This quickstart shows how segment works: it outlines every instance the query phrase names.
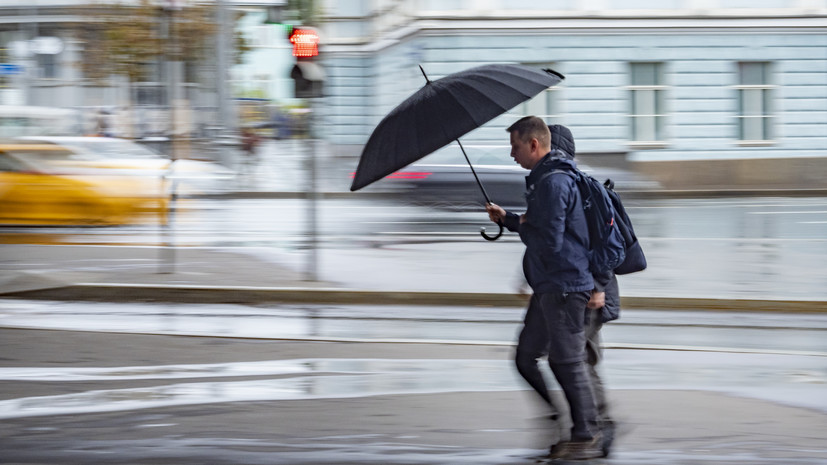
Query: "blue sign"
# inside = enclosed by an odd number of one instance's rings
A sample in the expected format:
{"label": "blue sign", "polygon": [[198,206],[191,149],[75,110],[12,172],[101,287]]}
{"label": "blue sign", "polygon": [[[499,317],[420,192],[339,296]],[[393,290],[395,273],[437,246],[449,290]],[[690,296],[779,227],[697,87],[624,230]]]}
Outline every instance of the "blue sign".
{"label": "blue sign", "polygon": [[15,64],[7,63],[0,63],[0,75],[12,75],[21,74],[23,71],[23,67],[19,65]]}

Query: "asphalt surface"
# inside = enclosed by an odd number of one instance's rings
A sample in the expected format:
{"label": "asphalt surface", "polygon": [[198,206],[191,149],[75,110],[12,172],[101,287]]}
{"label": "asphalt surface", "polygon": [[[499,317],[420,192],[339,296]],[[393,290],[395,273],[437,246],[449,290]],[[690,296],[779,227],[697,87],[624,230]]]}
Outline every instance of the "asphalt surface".
{"label": "asphalt surface", "polygon": [[[3,464],[166,464],[530,464],[555,436],[512,367],[510,346],[478,344],[331,342],[19,329],[0,329],[4,351],[0,377],[0,446]],[[700,354],[652,350],[609,349],[605,363],[612,407],[620,432],[613,455],[605,463],[620,465],[659,464],[823,464],[827,458],[823,437],[827,421],[823,399],[818,395],[824,364],[823,356],[707,352]],[[816,405],[800,403],[808,396]]]}

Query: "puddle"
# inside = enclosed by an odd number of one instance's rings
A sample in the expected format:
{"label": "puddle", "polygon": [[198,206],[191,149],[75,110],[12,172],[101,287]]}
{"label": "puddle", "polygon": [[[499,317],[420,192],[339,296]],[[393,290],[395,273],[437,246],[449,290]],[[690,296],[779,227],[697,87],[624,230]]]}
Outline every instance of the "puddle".
{"label": "puddle", "polygon": [[[503,361],[473,360],[322,360],[291,361],[292,365],[312,367],[313,373],[336,373],[358,372],[358,375],[343,374],[339,375],[298,376],[282,379],[182,383],[139,388],[94,390],[73,394],[24,398],[0,401],[0,418],[106,412],[185,405],[248,401],[267,401],[348,398],[385,395],[518,390],[522,389],[510,364]],[[50,374],[52,380],[60,379],[55,371],[47,369],[40,374],[35,373],[36,369],[28,369],[28,373],[18,372],[28,381]],[[85,375],[69,367],[65,372],[76,381]],[[98,373],[86,371],[86,375],[98,380],[106,369],[99,369]],[[10,379],[12,373],[4,371],[3,379]],[[130,374],[126,374],[124,379],[136,379]],[[236,373],[246,373],[250,370],[240,369]],[[117,379],[113,369],[111,379]],[[175,376],[171,368],[167,373]],[[155,376],[164,377],[159,372]]]}
{"label": "puddle", "polygon": [[[516,373],[510,360],[450,359],[296,359],[288,360],[199,365],[195,364],[148,367],[85,368],[63,367],[33,368],[0,368],[0,380],[24,382],[92,382],[96,389],[72,394],[0,400],[0,418],[109,412],[186,405],[233,402],[332,399],[378,396],[466,392],[490,392],[524,390],[526,386]],[[827,380],[827,368],[823,357],[752,354],[691,353],[633,350],[607,351],[603,370],[607,385],[614,389],[677,389],[721,392],[740,397],[756,398],[789,405],[827,411],[827,401],[822,394]],[[161,385],[124,389],[105,389],[105,381],[157,380]],[[169,384],[165,381],[183,379],[199,380],[220,377],[221,381],[201,381]],[[282,378],[249,380],[250,376],[278,376]],[[540,366],[549,375],[547,366]]]}

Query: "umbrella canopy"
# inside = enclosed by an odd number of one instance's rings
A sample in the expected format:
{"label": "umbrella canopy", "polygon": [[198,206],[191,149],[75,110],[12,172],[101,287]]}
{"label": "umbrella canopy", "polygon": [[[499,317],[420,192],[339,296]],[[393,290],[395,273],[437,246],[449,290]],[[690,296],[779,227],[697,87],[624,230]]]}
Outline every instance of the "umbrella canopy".
{"label": "umbrella canopy", "polygon": [[446,145],[559,82],[564,78],[561,74],[547,69],[543,70],[520,65],[504,64],[491,64],[477,67],[449,75],[434,81],[428,81],[426,85],[395,108],[377,125],[363,150],[350,191],[356,191],[410,164]]}

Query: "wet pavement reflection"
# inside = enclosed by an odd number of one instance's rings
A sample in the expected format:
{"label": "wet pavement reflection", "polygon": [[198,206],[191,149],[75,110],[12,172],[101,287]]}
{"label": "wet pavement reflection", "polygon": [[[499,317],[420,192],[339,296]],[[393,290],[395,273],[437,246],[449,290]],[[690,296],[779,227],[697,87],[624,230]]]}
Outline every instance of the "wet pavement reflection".
{"label": "wet pavement reflection", "polygon": [[[462,344],[512,345],[520,328],[523,310],[518,308],[468,307],[436,308],[405,306],[344,306],[339,308],[319,305],[262,307],[240,305],[154,304],[6,300],[0,308],[0,326],[136,333],[330,341],[415,342]],[[664,311],[624,310],[622,319],[605,326],[602,332],[603,342],[607,347],[628,348],[660,348],[767,353],[827,354],[827,315],[797,315]]]}
{"label": "wet pavement reflection", "polygon": [[[514,369],[507,335],[487,342],[473,333],[466,342],[444,343],[430,337],[426,326],[411,326],[420,335],[404,343],[380,339],[360,338],[358,343],[319,343],[319,339],[238,338],[250,327],[228,331],[236,336],[196,337],[200,318],[244,319],[255,315],[275,333],[285,320],[334,320],[354,326],[375,319],[378,328],[418,323],[491,325],[502,330],[516,327],[520,314],[513,309],[342,307],[277,307],[85,304],[85,310],[68,304],[18,301],[16,309],[2,308],[0,326],[33,314],[32,326],[64,327],[64,331],[20,330],[14,337],[18,343],[43,343],[70,353],[57,356],[52,348],[42,351],[37,363],[10,363],[0,367],[0,445],[3,463],[151,464],[356,464],[413,465],[475,464],[482,465],[531,464],[545,445],[547,429],[531,419],[539,412],[526,401],[531,397]],[[802,334],[805,329],[823,338],[827,321],[813,314],[797,321],[777,315],[754,316],[630,311],[624,329],[630,331],[628,343],[608,343],[602,370],[627,436],[606,465],[740,465],[771,464],[820,465],[827,453],[816,438],[827,414],[827,353],[791,350],[787,343],[768,350],[737,348],[738,332],[755,329]],[[690,350],[658,344],[650,329],[676,334],[693,326],[666,324],[676,316],[694,318],[699,327],[723,330],[730,348],[713,348],[687,341]],[[169,337],[104,332],[104,324],[116,315],[124,325],[130,317],[156,319],[175,313],[179,319]],[[199,350],[199,363],[140,364],[144,359],[168,360],[171,352]],[[75,321],[97,322],[97,331],[65,331],[75,311]],[[210,363],[219,352],[238,351],[231,362]],[[146,351],[131,357],[132,363],[118,363],[125,351]],[[287,356],[309,351],[331,355],[309,357]],[[26,360],[27,355],[7,352],[6,360]],[[120,355],[106,355],[107,347],[117,347]]]}
{"label": "wet pavement reflection", "polygon": [[[0,368],[0,381],[103,381],[156,380],[157,386],[121,389],[101,389],[62,395],[20,398],[0,401],[0,418],[93,413],[188,405],[232,402],[325,399],[435,393],[517,391],[525,388],[508,360],[469,360],[345,359],[304,359],[216,364],[105,368],[97,367]],[[605,377],[613,389],[680,389],[721,392],[740,397],[757,398],[788,405],[827,411],[827,400],[822,392],[827,380],[827,358],[822,356],[679,352],[643,350],[610,350],[606,354]],[[165,381],[187,379],[186,383],[165,385]],[[211,378],[223,378],[215,381],[195,381]]]}
{"label": "wet pavement reflection", "polygon": [[[647,254],[650,272],[628,275],[620,280],[624,296],[826,300],[827,292],[822,264],[827,258],[827,199],[815,198],[630,199],[624,203],[635,221],[635,230]],[[429,290],[513,292],[520,273],[519,258],[524,248],[515,234],[507,234],[494,245],[481,240],[477,232],[489,222],[482,211],[448,211],[359,196],[347,199],[327,199],[320,202],[318,241],[321,257],[320,278],[353,289]],[[48,244],[53,252],[40,259],[0,264],[0,270],[54,272],[66,267],[79,271],[100,272],[130,268],[120,258],[119,249],[170,245],[190,249],[201,248],[224,249],[279,264],[304,266],[307,239],[306,202],[298,199],[191,199],[169,231],[150,225],[109,228],[4,228],[0,233],[0,244]],[[110,248],[112,260],[96,262],[85,260],[90,248]],[[59,247],[74,247],[73,254],[64,251],[66,263],[60,267],[54,256]],[[155,255],[148,262],[131,264],[134,269],[153,269]]]}
{"label": "wet pavement reflection", "polygon": [[[431,419],[422,433],[359,433],[290,438],[286,443],[277,440],[288,431],[277,429],[268,433],[273,438],[234,438],[224,431],[206,439],[196,434],[180,435],[183,420],[197,412],[217,412],[209,405],[221,405],[243,414],[263,402],[277,402],[266,409],[275,412],[297,401],[350,400],[371,398],[412,399],[416,396],[508,392],[524,390],[509,360],[363,359],[300,359],[218,364],[196,364],[137,367],[26,367],[0,369],[0,382],[60,380],[80,387],[91,381],[155,380],[155,385],[107,390],[106,384],[70,394],[25,397],[0,401],[0,418],[7,422],[48,417],[50,426],[21,431],[29,439],[19,439],[13,451],[22,463],[45,463],[43,457],[80,457],[79,463],[149,463],[155,459],[171,463],[320,464],[509,464],[534,463],[531,457],[539,455],[538,449],[441,445],[418,434],[527,437],[539,433],[525,427],[438,431],[439,420]],[[614,392],[697,391],[723,393],[735,399],[752,398],[827,413],[827,402],[824,397],[825,369],[824,357],[781,355],[698,353],[628,350],[611,350],[606,352],[605,377]],[[750,464],[779,464],[773,453],[786,458],[784,464],[816,465],[826,450],[786,448],[717,437],[713,442],[695,447],[688,456],[685,443],[676,448],[666,444],[643,450],[626,447],[616,452],[608,463],[617,465]],[[111,428],[114,420],[118,430],[131,423],[130,440],[116,440],[105,437],[39,442],[37,438],[73,434],[72,423],[81,431]],[[124,417],[92,417],[84,423],[85,416],[119,414]],[[116,452],[118,462],[105,458]],[[142,439],[147,434],[157,435],[151,441]],[[189,407],[193,413],[174,414]]]}

